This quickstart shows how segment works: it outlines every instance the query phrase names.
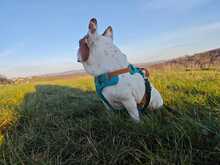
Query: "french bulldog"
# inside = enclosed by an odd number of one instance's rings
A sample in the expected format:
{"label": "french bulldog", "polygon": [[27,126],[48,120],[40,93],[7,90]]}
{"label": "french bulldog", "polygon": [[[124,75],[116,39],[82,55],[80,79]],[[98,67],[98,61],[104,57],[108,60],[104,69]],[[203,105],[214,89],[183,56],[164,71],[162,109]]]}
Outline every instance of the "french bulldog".
{"label": "french bulldog", "polygon": [[[111,26],[107,27],[103,34],[97,34],[97,20],[93,17],[89,22],[88,28],[88,32],[79,42],[79,47],[77,55],[77,59],[83,66],[86,72],[91,75],[95,77],[106,73],[110,73],[128,67],[129,63],[126,56],[113,42],[113,30]],[[137,104],[140,103],[145,95],[145,80],[143,76],[139,73],[131,74],[130,72],[126,72],[118,75],[118,80],[117,84],[105,87],[102,91],[102,94],[108,102],[111,107],[115,109],[120,109],[125,108],[128,112],[131,117],[134,121],[139,122],[140,120],[140,116]],[[159,108],[163,106],[163,100],[160,94],[156,88],[150,82],[151,90],[151,94],[147,108],[154,110]],[[108,109],[110,108],[103,100],[103,102]]]}

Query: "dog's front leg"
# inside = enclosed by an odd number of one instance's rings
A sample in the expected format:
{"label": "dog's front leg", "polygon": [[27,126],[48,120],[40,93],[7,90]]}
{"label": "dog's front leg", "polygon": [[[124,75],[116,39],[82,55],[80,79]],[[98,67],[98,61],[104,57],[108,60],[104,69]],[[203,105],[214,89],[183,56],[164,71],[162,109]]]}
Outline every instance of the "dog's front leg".
{"label": "dog's front leg", "polygon": [[110,112],[113,110],[103,101],[102,102],[107,110]]}
{"label": "dog's front leg", "polygon": [[140,121],[139,112],[137,108],[137,105],[134,98],[132,96],[131,98],[122,102],[122,103],[127,110],[129,114],[135,122],[139,122]]}

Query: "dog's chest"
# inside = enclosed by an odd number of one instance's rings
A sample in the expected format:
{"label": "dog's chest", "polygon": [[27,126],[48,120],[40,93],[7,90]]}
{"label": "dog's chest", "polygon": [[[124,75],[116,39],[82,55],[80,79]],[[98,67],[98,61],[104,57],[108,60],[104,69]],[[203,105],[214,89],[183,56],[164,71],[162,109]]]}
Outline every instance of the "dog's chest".
{"label": "dog's chest", "polygon": [[144,80],[142,76],[141,75],[137,73],[133,75],[129,74],[131,73],[125,73],[127,74],[120,75],[119,78],[118,83],[115,85],[105,87],[102,91],[102,93],[104,96],[108,101],[114,108],[118,109],[121,102],[125,100],[129,100],[132,97],[134,97],[136,101],[136,102],[140,102],[142,99],[144,95],[145,88],[144,84]]}

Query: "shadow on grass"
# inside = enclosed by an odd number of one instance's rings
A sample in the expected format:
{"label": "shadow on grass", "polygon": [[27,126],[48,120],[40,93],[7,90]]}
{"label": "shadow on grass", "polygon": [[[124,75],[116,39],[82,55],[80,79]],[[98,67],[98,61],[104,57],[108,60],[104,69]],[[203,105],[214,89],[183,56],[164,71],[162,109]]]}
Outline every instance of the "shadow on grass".
{"label": "shadow on grass", "polygon": [[114,127],[119,127],[119,126],[123,120],[120,120],[120,115],[114,118],[111,114],[108,113],[94,91],[84,91],[80,89],[63,86],[53,85],[37,85],[35,92],[26,94],[19,109],[20,117],[16,124],[5,134],[5,142],[2,146],[0,154],[0,163],[5,164],[29,164],[38,163],[67,164],[88,162],[92,160],[97,162],[105,160],[99,158],[98,154],[102,154],[102,151],[97,149],[97,145],[107,150],[109,145],[113,147],[111,143],[104,145],[100,142],[104,139],[112,140],[110,137],[112,132],[117,133],[117,130],[111,130],[114,122]]}
{"label": "shadow on grass", "polygon": [[86,117],[92,114],[94,115],[103,110],[103,106],[100,101],[96,96],[95,92],[93,91],[82,91],[81,89],[55,85],[38,85],[35,92],[27,94],[24,98],[24,100],[21,106],[21,111],[25,113],[30,113],[34,115],[38,114],[41,115],[44,113],[50,115],[52,115],[61,114],[65,116],[69,116],[74,115],[74,117],[81,115],[78,117]]}

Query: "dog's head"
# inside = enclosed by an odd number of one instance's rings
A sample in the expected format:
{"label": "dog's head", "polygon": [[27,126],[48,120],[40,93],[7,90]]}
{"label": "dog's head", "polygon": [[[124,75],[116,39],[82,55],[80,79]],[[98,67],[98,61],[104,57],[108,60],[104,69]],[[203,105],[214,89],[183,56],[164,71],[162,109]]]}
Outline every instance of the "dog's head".
{"label": "dog's head", "polygon": [[81,39],[79,41],[79,47],[77,57],[78,62],[81,62],[87,72],[93,75],[95,75],[124,67],[127,66],[127,59],[125,55],[114,45],[113,40],[113,31],[111,26],[107,27],[105,31],[100,35],[97,34],[97,20],[93,17],[89,22],[88,28],[89,30],[87,34]]}
{"label": "dog's head", "polygon": [[113,38],[113,31],[111,26],[107,27],[107,28],[102,35],[98,35],[97,32],[97,20],[94,18],[93,18],[89,21],[89,25],[88,28],[89,30],[87,34],[83,38],[79,40],[79,47],[77,57],[78,62],[86,62],[89,58],[89,57],[92,52],[91,50],[95,48],[100,46],[100,42],[96,42],[99,41],[101,37],[105,37],[105,40],[102,40],[102,45],[104,44],[103,41],[112,42]]}

